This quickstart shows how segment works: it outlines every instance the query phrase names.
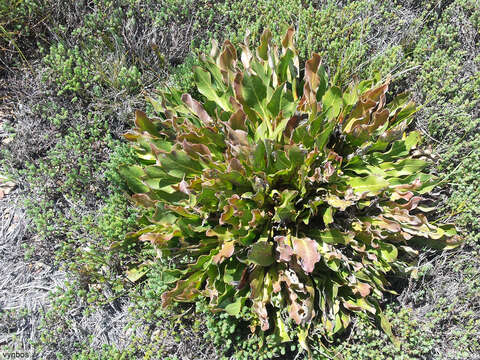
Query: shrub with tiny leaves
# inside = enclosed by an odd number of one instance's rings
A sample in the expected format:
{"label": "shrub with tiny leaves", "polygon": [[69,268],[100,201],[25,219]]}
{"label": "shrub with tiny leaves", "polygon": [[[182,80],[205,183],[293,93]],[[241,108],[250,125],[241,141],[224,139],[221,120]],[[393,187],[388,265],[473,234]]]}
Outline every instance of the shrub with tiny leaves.
{"label": "shrub with tiny leaves", "polygon": [[158,255],[169,259],[177,266],[165,273],[173,287],[162,295],[163,306],[206,298],[211,309],[240,317],[245,306],[252,309],[251,330],[273,337],[277,343],[298,339],[300,347],[308,351],[308,335],[313,323],[322,329],[322,337],[327,341],[348,327],[355,313],[365,313],[376,320],[394,341],[389,324],[380,309],[380,301],[389,288],[387,273],[408,271],[420,245],[446,249],[460,243],[454,225],[429,222],[425,213],[434,209],[427,195],[441,180],[428,173],[429,153],[419,149],[420,135],[417,131],[405,133],[417,108],[404,93],[386,103],[390,78],[353,82],[345,90],[331,85],[319,55],[314,53],[301,69],[294,41],[294,29],[289,28],[279,48],[271,43],[271,32],[265,30],[255,51],[249,49],[248,36],[238,48],[227,40],[220,50],[215,42],[209,55],[201,55],[201,66],[194,68],[194,78],[203,103],[173,89],[162,92],[159,100],[149,99],[158,117],[148,118],[141,110],[136,113],[136,128],[125,135],[133,144],[140,165],[120,167],[120,171],[133,193],[132,198],[138,205],[156,210],[152,216],[142,218],[142,229],[126,237],[149,242],[159,249]]}

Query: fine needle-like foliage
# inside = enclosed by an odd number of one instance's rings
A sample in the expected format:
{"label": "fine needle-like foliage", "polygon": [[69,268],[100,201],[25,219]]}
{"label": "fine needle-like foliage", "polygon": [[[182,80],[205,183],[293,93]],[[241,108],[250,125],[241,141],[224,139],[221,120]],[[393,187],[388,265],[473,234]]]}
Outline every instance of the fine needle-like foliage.
{"label": "fine needle-like foliage", "polygon": [[420,245],[441,248],[454,247],[459,242],[454,225],[428,222],[425,213],[435,208],[426,196],[440,181],[424,170],[429,166],[428,156],[418,149],[420,134],[415,131],[405,133],[416,109],[405,93],[386,102],[390,80],[354,82],[346,90],[330,84],[319,55],[315,53],[301,68],[294,44],[294,30],[290,27],[279,47],[272,45],[270,31],[263,32],[258,49],[250,50],[247,39],[238,48],[226,40],[221,50],[214,44],[210,55],[202,55],[200,67],[194,68],[195,82],[203,102],[174,90],[162,92],[159,100],[149,99],[158,117],[149,118],[137,110],[134,130],[125,135],[133,142],[140,165],[123,167],[120,171],[135,194],[131,198],[139,205],[154,209],[154,215],[145,219],[141,230],[127,236],[152,243],[160,256],[171,259],[177,267],[166,271],[165,277],[173,286],[161,296],[164,307],[176,302],[191,302],[201,297],[207,298],[212,309],[238,316],[244,307],[252,308],[251,330],[275,335],[276,342],[290,341],[295,335],[303,348],[308,349],[307,335],[313,324],[327,341],[350,325],[352,315],[361,312],[377,320],[391,336],[390,326],[380,311],[379,302],[389,286],[386,275],[391,272],[406,272]]}

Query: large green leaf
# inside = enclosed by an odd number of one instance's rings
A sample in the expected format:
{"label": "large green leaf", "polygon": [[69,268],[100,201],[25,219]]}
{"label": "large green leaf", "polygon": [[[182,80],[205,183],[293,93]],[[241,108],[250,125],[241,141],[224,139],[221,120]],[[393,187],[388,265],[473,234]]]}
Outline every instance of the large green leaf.
{"label": "large green leaf", "polygon": [[260,241],[255,243],[254,243],[248,253],[248,259],[254,263],[266,267],[272,265],[274,261],[273,252],[273,244],[265,241]]}
{"label": "large green leaf", "polygon": [[208,99],[215,102],[215,103],[219,104],[224,111],[232,111],[231,105],[226,97],[218,95],[215,89],[212,85],[212,81],[210,73],[200,67],[194,67],[194,78],[199,92],[203,95]]}
{"label": "large green leaf", "polygon": [[126,181],[128,186],[133,192],[138,193],[145,193],[149,191],[148,185],[145,185],[141,179],[144,175],[144,172],[142,168],[134,165],[135,166],[122,166],[119,168],[119,172]]}
{"label": "large green leaf", "polygon": [[160,135],[156,127],[153,123],[146,115],[144,112],[137,110],[135,113],[135,123],[141,130],[146,131],[153,135],[157,136],[161,136]]}
{"label": "large green leaf", "polygon": [[243,78],[243,83],[242,94],[246,105],[255,110],[260,117],[263,122],[267,122],[271,119],[267,107],[267,87],[262,81],[260,77],[256,75],[251,75],[245,74]]}
{"label": "large green leaf", "polygon": [[280,222],[291,221],[296,214],[295,209],[295,205],[294,203],[299,192],[295,190],[285,190],[280,193],[276,192],[274,193],[279,195],[278,206],[275,207],[275,214],[273,219]]}
{"label": "large green leaf", "polygon": [[273,120],[281,113],[283,119],[287,119],[291,117],[295,111],[296,105],[291,94],[292,93],[285,89],[285,83],[282,83],[274,92],[267,105],[267,108],[271,115]]}
{"label": "large green leaf", "polygon": [[366,192],[370,195],[375,195],[388,188],[389,186],[389,182],[382,178],[374,175],[363,177],[351,177],[347,179],[347,184],[357,193],[362,193]]}
{"label": "large green leaf", "polygon": [[200,294],[198,290],[204,277],[203,272],[199,271],[193,274],[185,280],[180,280],[176,282],[176,286],[173,290],[166,292],[162,294],[162,305],[165,307],[172,303],[172,301],[192,301]]}
{"label": "large green leaf", "polygon": [[168,174],[173,177],[183,178],[185,176],[192,175],[198,173],[200,173],[203,168],[201,164],[196,160],[188,156],[185,152],[181,151],[173,151],[170,153],[159,154],[159,160],[163,168],[168,171]]}
{"label": "large green leaf", "polygon": [[322,99],[323,104],[326,109],[328,109],[328,118],[331,119],[337,117],[340,113],[343,104],[343,100],[342,93],[340,88],[334,86],[328,89],[324,95]]}
{"label": "large green leaf", "polygon": [[351,239],[351,235],[343,233],[337,229],[331,228],[330,229],[320,230],[317,229],[308,231],[307,235],[315,239],[320,242],[324,242],[328,244],[336,245],[340,244],[341,245],[349,244],[348,243]]}

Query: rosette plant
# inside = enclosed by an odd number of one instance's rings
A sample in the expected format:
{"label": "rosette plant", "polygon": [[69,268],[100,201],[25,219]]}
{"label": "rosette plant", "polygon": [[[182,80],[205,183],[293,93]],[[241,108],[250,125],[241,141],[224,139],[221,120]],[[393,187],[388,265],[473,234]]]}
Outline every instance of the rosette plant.
{"label": "rosette plant", "polygon": [[364,313],[377,320],[390,335],[389,324],[382,315],[379,303],[388,288],[387,273],[407,270],[419,246],[452,247],[459,242],[454,225],[431,223],[424,213],[433,209],[427,195],[440,181],[425,170],[429,166],[428,156],[417,148],[421,138],[417,131],[406,132],[416,108],[405,93],[386,101],[390,80],[354,82],[344,89],[330,84],[319,55],[315,53],[301,68],[294,44],[294,30],[290,27],[279,47],[272,45],[270,31],[264,32],[256,49],[252,52],[247,40],[237,48],[227,40],[220,50],[214,42],[210,55],[201,55],[201,66],[194,68],[194,78],[201,100],[171,89],[162,92],[157,100],[149,98],[157,116],[148,118],[143,112],[136,111],[135,128],[124,136],[132,142],[140,165],[122,167],[120,171],[134,194],[131,198],[139,205],[154,209],[153,215],[145,219],[143,228],[127,236],[152,243],[160,256],[170,259],[176,266],[165,273],[173,287],[162,295],[163,306],[206,298],[211,308],[237,316],[248,306],[252,311],[251,330],[274,334],[277,341],[288,341],[296,335],[302,347],[307,348],[308,331],[314,324],[326,341],[348,327],[354,313]]}

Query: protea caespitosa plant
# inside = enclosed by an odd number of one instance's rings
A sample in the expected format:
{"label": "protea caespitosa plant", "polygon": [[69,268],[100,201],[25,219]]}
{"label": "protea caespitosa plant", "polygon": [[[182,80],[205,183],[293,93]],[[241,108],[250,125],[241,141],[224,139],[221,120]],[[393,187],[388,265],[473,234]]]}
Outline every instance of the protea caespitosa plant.
{"label": "protea caespitosa plant", "polygon": [[420,134],[415,131],[405,133],[415,111],[414,105],[404,93],[387,102],[387,91],[391,80],[354,82],[344,89],[330,84],[319,55],[315,53],[301,68],[294,44],[294,30],[290,27],[279,47],[272,45],[270,31],[264,32],[255,51],[250,50],[247,40],[237,48],[227,40],[220,50],[214,42],[210,55],[201,56],[201,66],[194,69],[195,82],[202,101],[174,90],[163,91],[158,100],[150,99],[157,116],[149,118],[137,110],[134,130],[125,135],[136,149],[140,165],[122,167],[121,172],[134,194],[132,198],[138,204],[156,210],[146,227],[127,236],[152,243],[159,251],[159,256],[177,259],[176,269],[169,270],[173,288],[162,295],[163,306],[176,302],[191,302],[201,297],[207,298],[212,309],[223,310],[235,317],[244,307],[251,307],[253,313],[252,330],[275,333],[281,341],[288,341],[294,333],[305,349],[308,330],[315,323],[326,339],[348,327],[353,313],[364,312],[377,319],[388,333],[389,327],[378,305],[389,285],[385,275],[393,271],[404,271],[418,246],[453,247],[459,242],[452,224],[432,224],[423,213],[432,209],[427,195],[439,182],[424,170],[430,163],[418,148]]}

